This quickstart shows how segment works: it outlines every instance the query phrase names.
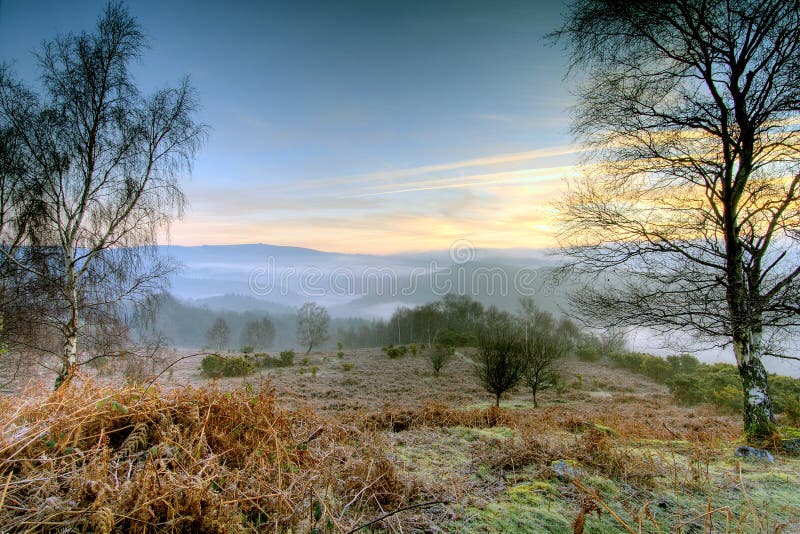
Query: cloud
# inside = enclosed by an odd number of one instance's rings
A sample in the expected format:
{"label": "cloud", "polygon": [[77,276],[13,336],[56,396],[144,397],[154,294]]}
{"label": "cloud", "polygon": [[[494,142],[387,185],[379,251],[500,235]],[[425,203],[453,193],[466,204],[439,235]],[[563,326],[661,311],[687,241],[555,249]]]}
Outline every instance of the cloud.
{"label": "cloud", "polygon": [[559,146],[520,152],[499,154],[438,164],[426,165],[387,171],[382,171],[347,177],[306,180],[301,185],[305,187],[311,187],[356,184],[370,184],[378,181],[385,182],[401,178],[405,178],[474,167],[493,166],[498,166],[511,163],[527,162],[580,154],[584,149],[572,146]]}
{"label": "cloud", "polygon": [[444,189],[472,187],[506,183],[539,181],[576,175],[576,167],[566,166],[495,173],[482,174],[441,179],[408,182],[403,184],[393,184],[389,187],[384,186],[377,191],[349,195],[354,198],[399,194],[403,193]]}
{"label": "cloud", "polygon": [[[338,182],[314,180],[296,183],[290,188],[277,190],[272,186],[244,187],[234,190],[208,186],[192,195],[194,207],[188,218],[173,226],[172,242],[187,244],[262,242],[354,253],[390,253],[428,249],[446,249],[457,239],[468,239],[480,247],[548,247],[554,244],[552,203],[565,191],[565,177],[576,175],[577,169],[574,165],[534,166],[550,158],[578,153],[568,146],[490,156],[371,174]],[[501,167],[510,164],[526,163],[525,168],[510,170]],[[468,173],[462,171],[486,167],[486,172]]]}

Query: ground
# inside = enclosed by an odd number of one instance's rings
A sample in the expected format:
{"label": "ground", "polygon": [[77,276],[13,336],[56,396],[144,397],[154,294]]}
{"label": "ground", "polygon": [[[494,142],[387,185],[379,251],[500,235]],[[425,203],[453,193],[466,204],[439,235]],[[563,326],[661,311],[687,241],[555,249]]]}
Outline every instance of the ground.
{"label": "ground", "polygon": [[[503,398],[500,409],[514,417],[505,424],[465,426],[435,416],[441,410],[486,410],[494,401],[474,380],[468,350],[461,350],[437,378],[423,355],[390,359],[376,349],[346,350],[344,359],[323,351],[297,357],[292,368],[264,370],[251,377],[219,380],[222,388],[233,388],[268,377],[283,403],[294,408],[308,407],[338,420],[363,424],[374,423],[390,445],[392,457],[401,472],[421,482],[431,496],[450,503],[418,514],[416,525],[456,532],[570,532],[587,495],[595,495],[620,516],[620,522],[604,509],[585,516],[585,532],[626,532],[626,525],[634,530],[710,532],[800,532],[800,459],[778,455],[774,465],[735,457],[734,450],[740,443],[740,421],[738,416],[716,412],[711,406],[678,407],[664,386],[604,364],[565,359],[558,368],[565,382],[561,391],[547,390],[540,394],[540,408],[533,408],[530,391],[521,386]],[[195,362],[186,361],[165,381],[173,387],[204,381]],[[580,488],[567,476],[558,476],[550,464],[563,458],[582,457]],[[514,455],[526,456],[526,439],[541,442],[546,461],[523,458],[516,467]],[[402,516],[394,524],[398,530],[403,524]]]}
{"label": "ground", "polygon": [[[241,400],[250,411],[248,397],[267,390],[276,405],[274,418],[289,426],[281,439],[303,440],[292,448],[310,456],[274,465],[279,477],[300,476],[293,482],[319,499],[300,497],[295,507],[284,507],[280,525],[294,524],[294,531],[347,531],[391,513],[387,518],[364,529],[392,532],[732,532],[751,533],[800,532],[800,458],[776,453],[774,463],[737,457],[733,452],[741,442],[739,417],[718,412],[709,406],[685,407],[676,405],[666,389],[646,378],[600,364],[567,359],[560,363],[563,386],[540,393],[540,407],[533,408],[530,392],[521,386],[502,399],[500,410],[492,408],[493,398],[475,382],[468,350],[461,350],[436,378],[423,354],[390,359],[378,349],[346,350],[343,359],[330,352],[299,353],[292,367],[261,370],[247,377],[210,380],[200,373],[198,357],[182,360],[159,379],[158,395],[179,400],[171,413],[162,400],[149,400],[160,412],[165,425],[178,428],[185,404],[216,405]],[[236,436],[226,435],[224,445],[202,442],[215,458],[238,446]],[[221,435],[252,427],[257,436],[261,423],[239,422]],[[117,529],[131,513],[108,507]],[[213,480],[234,480],[234,468],[226,464]],[[247,500],[239,492],[221,502],[239,506]],[[308,506],[311,519],[297,520],[297,506]],[[125,398],[151,398],[139,388]],[[120,457],[120,445],[111,440],[112,458]],[[189,474],[195,467],[192,458],[181,460]],[[93,400],[89,408],[109,410],[108,405]],[[173,469],[157,460],[151,470]],[[17,429],[19,425],[9,419],[2,428]],[[138,422],[126,420],[124,428],[137,428]],[[238,457],[244,465],[249,457],[244,449]],[[287,450],[276,438],[275,450]],[[211,468],[197,467],[198,476]],[[206,422],[198,435],[205,439]],[[97,379],[118,381],[114,376]]]}

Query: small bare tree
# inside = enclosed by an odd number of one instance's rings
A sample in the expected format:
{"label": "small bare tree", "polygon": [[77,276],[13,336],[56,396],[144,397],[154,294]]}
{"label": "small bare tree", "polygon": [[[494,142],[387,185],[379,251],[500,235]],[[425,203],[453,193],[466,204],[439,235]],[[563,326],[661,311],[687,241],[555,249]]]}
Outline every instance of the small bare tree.
{"label": "small bare tree", "polygon": [[800,6],[795,0],[741,0],[722,2],[691,0],[636,1],[608,0],[579,0],[572,3],[559,36],[569,44],[575,68],[582,73],[573,132],[590,150],[584,177],[574,182],[562,207],[564,251],[574,259],[572,266],[592,282],[574,297],[575,310],[600,327],[642,326],[670,332],[686,331],[732,347],[744,391],[744,430],[751,439],[767,437],[775,428],[763,357],[770,354],[786,356],[768,343],[769,337],[800,325],[800,264],[796,250],[800,234]]}
{"label": "small bare tree", "polygon": [[474,358],[476,376],[483,387],[490,393],[495,395],[496,407],[499,407],[500,399],[503,393],[510,390],[518,384],[526,367],[526,363],[520,342],[519,330],[513,323],[512,319],[509,315],[491,308],[487,312],[487,316],[478,334],[478,350]]}
{"label": "small bare tree", "polygon": [[221,351],[222,347],[226,346],[230,337],[230,328],[227,322],[223,318],[218,317],[206,333],[206,337],[207,343],[215,348],[217,352]]}
{"label": "small bare tree", "polygon": [[309,354],[312,348],[325,342],[328,337],[328,331],[330,320],[330,316],[325,308],[312,302],[307,302],[298,310],[297,319],[297,337],[298,343],[302,346],[307,346],[306,354]]}
{"label": "small bare tree", "polygon": [[558,376],[556,368],[557,362],[567,354],[568,345],[553,331],[548,332],[536,329],[531,331],[523,343],[523,349],[526,365],[523,377],[525,383],[531,389],[534,407],[538,407],[537,394],[540,390],[549,388],[557,384]]}
{"label": "small bare tree", "polygon": [[557,322],[550,313],[538,309],[531,298],[524,298],[519,301],[521,306],[520,319],[520,327],[522,331],[520,335],[521,349],[525,362],[525,366],[522,379],[532,392],[534,407],[538,407],[537,395],[539,391],[554,386],[558,378],[556,367],[558,361],[565,356],[574,344],[574,338],[580,333],[575,325],[567,319]]}
{"label": "small bare tree", "polygon": [[248,321],[244,326],[240,336],[240,342],[242,346],[249,346],[261,350],[269,348],[274,340],[276,333],[274,324],[269,317],[263,317],[265,318]]}
{"label": "small bare tree", "polygon": [[[5,197],[2,212],[11,218],[3,222],[3,259],[23,279],[35,280],[54,299],[45,319],[62,337],[57,384],[69,379],[78,365],[80,331],[118,311],[121,304],[160,290],[173,265],[158,258],[153,247],[158,233],[182,210],[183,197],[177,178],[188,167],[203,138],[205,129],[191,118],[197,107],[191,85],[185,80],[176,88],[163,89],[146,98],[138,92],[127,66],[138,57],[144,45],[142,30],[121,4],[109,4],[92,34],[66,35],[44,44],[38,56],[44,93],[40,95],[14,79],[7,67],[0,68],[0,124],[12,133],[22,162],[21,195]],[[30,261],[34,254],[40,261]]]}

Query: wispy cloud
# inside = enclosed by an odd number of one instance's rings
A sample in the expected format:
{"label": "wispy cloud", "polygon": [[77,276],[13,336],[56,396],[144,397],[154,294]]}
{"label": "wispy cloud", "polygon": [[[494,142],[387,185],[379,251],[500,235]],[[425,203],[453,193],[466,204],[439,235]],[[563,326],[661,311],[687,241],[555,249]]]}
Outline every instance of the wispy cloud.
{"label": "wispy cloud", "polygon": [[475,167],[498,166],[514,163],[527,162],[580,154],[585,150],[575,146],[559,146],[520,152],[506,153],[450,162],[412,167],[394,170],[376,172],[353,176],[312,180],[306,180],[301,185],[305,187],[331,186],[336,185],[373,183],[377,181],[388,181],[415,176],[423,177],[431,174]]}
{"label": "wispy cloud", "polygon": [[356,198],[389,195],[403,193],[444,189],[463,188],[506,183],[543,181],[555,178],[563,178],[576,175],[576,166],[565,166],[481,174],[429,180],[422,180],[379,187],[381,190],[345,196]]}

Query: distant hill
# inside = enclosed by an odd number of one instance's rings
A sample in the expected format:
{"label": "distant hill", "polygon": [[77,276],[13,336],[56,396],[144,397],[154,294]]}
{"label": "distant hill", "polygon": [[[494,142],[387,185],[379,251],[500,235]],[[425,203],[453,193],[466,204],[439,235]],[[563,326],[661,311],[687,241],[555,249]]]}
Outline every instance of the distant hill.
{"label": "distant hill", "polygon": [[172,277],[170,292],[178,298],[214,309],[236,311],[267,311],[273,313],[285,313],[307,301],[316,301],[328,307],[333,316],[389,317],[398,305],[415,305],[437,300],[449,292],[468,295],[485,304],[513,310],[520,296],[533,295],[541,307],[556,312],[561,297],[548,282],[548,273],[559,261],[546,250],[526,249],[501,250],[495,249],[474,249],[382,255],[348,254],[262,244],[242,245],[162,246],[159,253],[175,259],[182,265],[182,270]]}

